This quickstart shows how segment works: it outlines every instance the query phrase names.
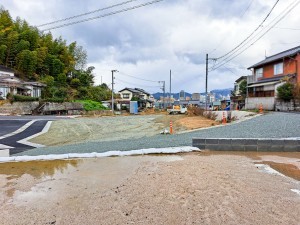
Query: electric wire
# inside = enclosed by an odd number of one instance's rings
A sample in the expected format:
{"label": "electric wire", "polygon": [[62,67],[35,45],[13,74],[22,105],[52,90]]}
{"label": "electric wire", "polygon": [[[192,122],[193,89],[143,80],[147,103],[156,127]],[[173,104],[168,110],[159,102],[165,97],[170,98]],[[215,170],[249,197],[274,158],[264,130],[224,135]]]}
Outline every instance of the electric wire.
{"label": "electric wire", "polygon": [[143,7],[154,4],[158,3],[165,0],[153,0],[155,1],[148,2],[123,9],[115,11],[105,14],[97,16],[84,19],[68,23],[67,23],[60,25],[52,27],[42,30],[40,31],[43,31],[41,32],[48,31],[60,28],[77,24],[89,21],[106,17],[121,13],[129,11]]}
{"label": "electric wire", "polygon": [[273,28],[279,29],[288,30],[292,30],[299,31],[300,29],[300,28],[287,28],[279,27],[275,27]]}
{"label": "electric wire", "polygon": [[123,80],[118,78],[115,78],[116,81],[118,82],[118,81],[123,83],[136,86],[137,85],[140,87],[155,88],[159,88],[162,86],[154,86],[142,85],[126,81]]}
{"label": "electric wire", "polygon": [[[237,50],[241,52],[239,52],[232,55],[226,58],[229,60],[224,60],[215,67],[210,70],[210,72],[215,70],[226,64],[231,61],[252,46],[263,37],[273,28],[274,28],[276,24],[277,24],[287,16],[300,2],[299,0],[297,0],[285,9],[284,11],[287,10],[287,12],[286,12],[269,28],[261,35],[256,39],[248,46],[245,49],[241,50]],[[254,36],[248,43],[255,38]],[[270,24],[267,26],[266,27],[270,26]],[[248,44],[246,42],[246,44],[244,46]]]}
{"label": "electric wire", "polygon": [[262,27],[264,23],[268,18],[271,14],[276,6],[278,4],[279,0],[276,0],[275,4],[273,6],[267,15],[255,30],[247,37],[234,48],[225,54],[221,56],[216,58],[218,60],[225,57],[236,50],[237,49],[245,42],[254,35],[254,33]]}
{"label": "electric wire", "polygon": [[158,83],[156,82],[160,82],[158,81],[150,80],[142,78],[135,76],[129,75],[122,72],[120,72],[118,73],[124,76],[127,76],[133,78],[144,81]]}
{"label": "electric wire", "polygon": [[131,0],[127,1],[116,4],[106,7],[95,10],[88,12],[73,16],[58,20],[46,23],[36,26],[37,27],[41,27],[54,24],[57,23],[63,22],[69,20],[70,20],[81,17],[92,14],[102,11],[103,11],[116,7],[121,6],[135,1],[139,1],[137,0]]}
{"label": "electric wire", "polygon": [[[215,47],[211,52],[207,53],[210,54],[216,51],[221,45],[221,44],[225,42],[225,40],[230,36],[226,36],[225,38],[220,41],[217,45],[217,47]],[[241,14],[240,18],[241,20],[250,8],[254,1],[255,0],[251,0],[247,7],[245,11]]]}

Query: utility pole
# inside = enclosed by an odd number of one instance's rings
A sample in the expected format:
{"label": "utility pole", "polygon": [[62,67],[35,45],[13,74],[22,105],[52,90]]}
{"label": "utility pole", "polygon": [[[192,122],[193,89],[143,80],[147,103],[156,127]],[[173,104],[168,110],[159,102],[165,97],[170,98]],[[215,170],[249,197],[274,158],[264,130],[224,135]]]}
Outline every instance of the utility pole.
{"label": "utility pole", "polygon": [[114,72],[119,72],[117,70],[113,70],[111,71],[112,73],[112,100],[111,98],[112,102],[112,106],[111,104],[112,111],[113,116],[114,114]]}
{"label": "utility pole", "polygon": [[163,85],[161,89],[163,90],[163,109],[165,109],[165,81],[160,81],[158,82],[163,84]]}
{"label": "utility pole", "polygon": [[208,54],[206,54],[206,76],[205,91],[205,110],[207,110],[208,93],[208,89],[207,91],[208,85]]}
{"label": "utility pole", "polygon": [[171,82],[172,78],[171,71],[170,69],[170,85],[169,98],[169,106],[171,106]]}

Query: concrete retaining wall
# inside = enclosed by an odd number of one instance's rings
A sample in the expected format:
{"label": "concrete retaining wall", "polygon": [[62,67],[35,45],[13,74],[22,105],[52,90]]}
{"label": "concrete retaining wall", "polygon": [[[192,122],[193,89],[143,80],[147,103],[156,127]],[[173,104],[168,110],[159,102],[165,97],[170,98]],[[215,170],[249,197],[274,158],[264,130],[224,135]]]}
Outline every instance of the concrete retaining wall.
{"label": "concrete retaining wall", "polygon": [[245,151],[266,152],[300,152],[300,139],[241,139],[227,138],[223,139],[205,138],[193,138],[192,145],[193,147],[197,147],[202,150],[225,151]]}
{"label": "concrete retaining wall", "polygon": [[273,97],[261,97],[257,98],[246,98],[245,103],[245,109],[250,110],[259,109],[261,103],[263,105],[263,109],[265,110],[269,110],[273,111],[275,106],[275,98]]}
{"label": "concrete retaining wall", "polygon": [[256,113],[243,111],[212,111],[207,112],[209,113],[213,113],[216,117],[216,121],[222,121],[223,117],[223,112],[224,112],[226,118],[228,118],[229,115],[230,117],[230,119],[239,120],[244,119],[244,118],[256,115]]}

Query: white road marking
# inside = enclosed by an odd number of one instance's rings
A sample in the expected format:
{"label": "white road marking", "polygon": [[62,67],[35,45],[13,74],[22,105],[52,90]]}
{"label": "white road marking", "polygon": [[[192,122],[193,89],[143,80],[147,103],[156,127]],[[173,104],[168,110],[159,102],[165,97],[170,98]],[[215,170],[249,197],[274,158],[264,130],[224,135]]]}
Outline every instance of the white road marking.
{"label": "white road marking", "polygon": [[35,134],[31,136],[27,137],[24,139],[17,141],[17,143],[23,144],[28,146],[37,147],[35,148],[41,147],[45,147],[45,145],[37,144],[38,143],[34,143],[27,141],[29,140],[45,133],[47,133],[50,128],[52,121],[48,121],[47,123],[41,132]]}
{"label": "white road marking", "polygon": [[5,149],[6,149],[15,148],[13,147],[2,144],[0,144],[0,150]]}
{"label": "white road marking", "polygon": [[4,158],[5,157],[9,157],[10,155],[10,150],[8,149],[2,149],[4,150],[0,150],[0,158],[3,157]]}
{"label": "white road marking", "polygon": [[7,134],[3,136],[0,136],[0,140],[6,138],[17,134],[22,132],[30,126],[35,122],[38,120],[33,120],[27,123],[23,126],[17,130],[11,133]]}

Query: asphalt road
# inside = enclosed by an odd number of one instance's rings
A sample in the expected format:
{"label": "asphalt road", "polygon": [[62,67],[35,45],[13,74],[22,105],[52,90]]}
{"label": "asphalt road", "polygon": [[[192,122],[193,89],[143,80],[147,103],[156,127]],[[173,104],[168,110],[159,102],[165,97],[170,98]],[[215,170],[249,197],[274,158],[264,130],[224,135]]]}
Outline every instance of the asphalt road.
{"label": "asphalt road", "polygon": [[0,137],[13,132],[17,130],[21,127],[23,126],[31,120],[8,120],[0,119]]}
{"label": "asphalt road", "polygon": [[[33,149],[34,147],[22,144],[17,142],[35,134],[41,132],[49,120],[50,121],[62,119],[66,119],[66,117],[46,116],[0,116],[0,148],[7,146],[11,147],[10,150],[10,155],[20,153],[27,150]],[[11,134],[16,131],[28,123],[34,120],[36,120],[28,127],[23,131],[16,134]],[[8,138],[4,136],[9,135]]]}

